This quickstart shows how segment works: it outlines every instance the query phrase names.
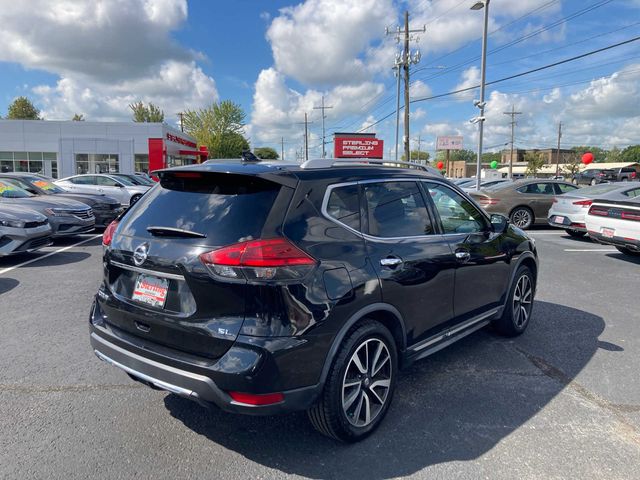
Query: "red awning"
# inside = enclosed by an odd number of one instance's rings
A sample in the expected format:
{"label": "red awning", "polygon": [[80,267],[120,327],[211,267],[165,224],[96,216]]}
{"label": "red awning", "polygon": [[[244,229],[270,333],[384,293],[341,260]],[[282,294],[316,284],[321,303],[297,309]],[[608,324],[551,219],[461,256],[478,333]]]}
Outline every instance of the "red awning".
{"label": "red awning", "polygon": [[207,156],[209,152],[205,151],[195,150],[179,150],[179,154],[183,155],[202,156]]}

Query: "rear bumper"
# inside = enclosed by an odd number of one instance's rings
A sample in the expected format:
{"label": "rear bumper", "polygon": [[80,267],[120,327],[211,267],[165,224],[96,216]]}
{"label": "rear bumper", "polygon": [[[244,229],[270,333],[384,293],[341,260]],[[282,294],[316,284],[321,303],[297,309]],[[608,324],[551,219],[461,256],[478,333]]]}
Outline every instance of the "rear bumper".
{"label": "rear bumper", "polygon": [[[285,370],[293,368],[296,364],[302,367],[306,348],[297,348],[302,342],[296,338],[279,338],[275,343],[273,338],[246,337],[240,336],[229,350],[218,360],[200,361],[192,356],[173,355],[165,348],[121,332],[117,332],[105,324],[101,325],[99,302],[92,309],[90,321],[90,338],[91,346],[98,358],[124,371],[135,380],[154,388],[165,390],[195,401],[206,406],[214,405],[225,411],[254,415],[270,415],[309,409],[316,400],[322,389],[321,383],[294,388],[284,384]],[[235,401],[230,395],[231,391],[253,394],[283,393],[283,400],[273,404],[256,406]],[[297,350],[298,359],[286,359],[287,365],[282,365],[282,360]],[[318,379],[322,368],[321,363],[318,368]]]}
{"label": "rear bumper", "polygon": [[598,243],[617,246],[627,248],[633,251],[640,252],[640,240],[638,240],[616,236],[612,237],[604,237],[601,233],[593,231],[588,231],[589,237],[593,240]]}
{"label": "rear bumper", "polygon": [[[570,214],[556,213],[549,212],[549,216],[547,221],[550,226],[565,229],[582,232],[587,232],[587,231],[583,214],[580,218],[576,218]],[[563,221],[556,221],[556,217],[562,217]]]}

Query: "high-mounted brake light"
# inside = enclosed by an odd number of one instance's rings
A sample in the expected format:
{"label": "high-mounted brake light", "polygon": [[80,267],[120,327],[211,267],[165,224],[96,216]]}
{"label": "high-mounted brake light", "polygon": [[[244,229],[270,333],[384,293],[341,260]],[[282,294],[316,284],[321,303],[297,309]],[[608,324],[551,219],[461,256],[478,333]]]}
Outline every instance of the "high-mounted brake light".
{"label": "high-mounted brake light", "polygon": [[172,172],[171,175],[176,178],[202,178],[202,174],[198,172]]}
{"label": "high-mounted brake light", "polygon": [[587,208],[592,205],[593,201],[591,200],[583,200],[579,201],[573,202],[573,205],[582,206],[583,208]]}
{"label": "high-mounted brake light", "polygon": [[277,238],[252,240],[234,244],[209,252],[200,255],[200,259],[214,276],[234,280],[260,281],[269,280],[292,280],[304,277],[316,263],[314,259],[285,238]]}
{"label": "high-mounted brake light", "polygon": [[116,230],[119,223],[119,221],[117,220],[113,220],[107,227],[104,231],[103,234],[102,242],[104,246],[110,246],[111,242],[112,242],[115,231]]}

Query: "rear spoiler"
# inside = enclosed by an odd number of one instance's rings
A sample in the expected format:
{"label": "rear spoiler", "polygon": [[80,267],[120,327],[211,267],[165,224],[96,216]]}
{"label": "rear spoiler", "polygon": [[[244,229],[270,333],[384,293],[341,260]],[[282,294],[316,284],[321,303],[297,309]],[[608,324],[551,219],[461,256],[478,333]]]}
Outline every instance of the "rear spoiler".
{"label": "rear spoiler", "polygon": [[282,168],[257,164],[239,163],[230,163],[226,164],[218,163],[208,163],[157,170],[150,172],[161,180],[171,175],[182,176],[187,176],[190,174],[206,176],[206,175],[225,174],[260,178],[274,183],[292,188],[296,187],[298,183],[298,178],[286,169]]}

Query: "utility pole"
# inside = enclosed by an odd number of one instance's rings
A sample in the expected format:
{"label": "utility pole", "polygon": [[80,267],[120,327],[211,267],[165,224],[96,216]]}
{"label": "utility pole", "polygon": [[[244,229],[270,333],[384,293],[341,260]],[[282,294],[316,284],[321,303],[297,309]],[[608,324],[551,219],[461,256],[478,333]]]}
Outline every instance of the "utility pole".
{"label": "utility pole", "polygon": [[321,110],[322,120],[322,158],[326,158],[325,145],[325,120],[326,116],[325,114],[325,110],[333,108],[333,106],[325,106],[324,103],[324,95],[322,95],[322,101],[321,106],[317,107],[312,107],[315,109]]}
{"label": "utility pole", "polygon": [[309,158],[308,157],[308,152],[309,148],[308,143],[308,124],[313,123],[308,121],[308,117],[306,112],[305,111],[304,118],[304,122],[299,122],[296,124],[304,124],[304,158],[306,162]]}
{"label": "utility pole", "polygon": [[560,149],[562,133],[562,122],[559,122],[558,127],[557,151],[556,164],[556,179],[559,175],[559,167],[560,153]]}
{"label": "utility pole", "polygon": [[503,114],[510,115],[511,119],[510,126],[511,124],[511,144],[509,164],[508,178],[511,180],[513,179],[513,167],[514,145],[514,137],[515,127],[517,123],[515,119],[516,115],[522,114],[522,112],[515,112],[515,107],[512,103],[512,111],[503,112]]}
{"label": "utility pole", "polygon": [[394,33],[386,29],[386,35],[392,34],[396,36],[396,41],[399,43],[401,36],[403,39],[403,49],[400,54],[396,56],[395,65],[397,69],[398,77],[397,108],[396,113],[396,161],[398,156],[397,149],[398,140],[400,100],[400,69],[404,69],[404,133],[403,142],[405,159],[410,159],[410,130],[409,126],[410,116],[410,109],[409,104],[410,100],[409,85],[409,68],[411,64],[416,64],[420,61],[421,55],[418,50],[412,55],[409,49],[409,45],[411,40],[419,41],[418,37],[413,38],[412,33],[426,33],[426,24],[422,29],[414,30],[409,30],[409,12],[405,10],[404,19],[404,32],[399,26]]}
{"label": "utility pole", "polygon": [[176,115],[179,117],[180,121],[180,128],[183,133],[184,131],[184,112],[178,112]]}
{"label": "utility pole", "polygon": [[397,91],[396,114],[396,119],[395,142],[395,160],[398,161],[399,129],[400,107],[400,89],[401,81],[400,66],[398,63],[399,58],[396,58],[396,64],[394,67],[397,78]]}
{"label": "utility pole", "polygon": [[478,140],[478,146],[476,172],[476,190],[479,191],[481,187],[481,177],[482,163],[481,163],[483,139],[483,125],[485,120],[484,111],[486,105],[485,98],[486,63],[487,49],[489,6],[490,0],[478,0],[470,9],[475,10],[484,9],[484,21],[482,42],[481,69],[480,100],[474,103],[480,109],[479,116],[473,120],[479,123]]}
{"label": "utility pole", "polygon": [[281,160],[285,161],[284,160],[284,137],[281,137]]}

